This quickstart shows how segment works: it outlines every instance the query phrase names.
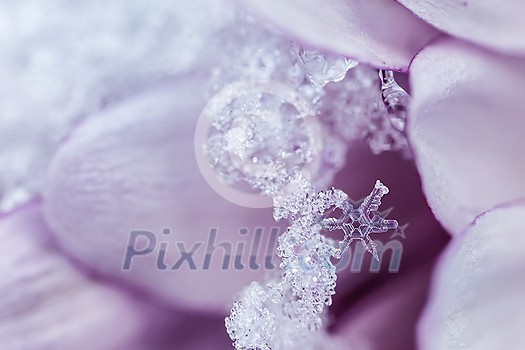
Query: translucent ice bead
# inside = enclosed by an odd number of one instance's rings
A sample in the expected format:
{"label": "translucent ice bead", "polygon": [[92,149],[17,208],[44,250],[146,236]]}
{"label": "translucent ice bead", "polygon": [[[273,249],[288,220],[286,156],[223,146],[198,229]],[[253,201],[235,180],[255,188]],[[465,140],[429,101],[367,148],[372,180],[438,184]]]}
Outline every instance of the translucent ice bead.
{"label": "translucent ice bead", "polygon": [[393,72],[391,71],[380,70],[379,74],[381,81],[381,93],[384,104],[388,114],[391,125],[397,130],[402,133],[404,133],[406,121],[407,109],[409,103],[410,97],[406,91],[398,85],[394,78]]}
{"label": "translucent ice bead", "polygon": [[337,82],[343,80],[348,70],[357,66],[358,62],[350,60],[344,57],[340,56],[324,55],[317,51],[305,50],[299,50],[299,55],[306,68],[306,76],[311,82],[313,84],[317,86],[323,86],[330,82]]}

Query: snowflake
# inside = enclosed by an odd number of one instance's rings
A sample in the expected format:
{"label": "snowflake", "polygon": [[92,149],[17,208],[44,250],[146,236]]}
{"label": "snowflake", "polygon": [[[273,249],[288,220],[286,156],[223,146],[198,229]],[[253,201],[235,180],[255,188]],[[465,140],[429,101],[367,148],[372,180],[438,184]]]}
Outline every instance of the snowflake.
{"label": "snowflake", "polygon": [[398,227],[398,222],[395,220],[388,220],[383,218],[378,214],[371,215],[377,211],[381,203],[381,198],[390,191],[387,187],[377,180],[374,188],[368,197],[367,196],[359,207],[355,208],[348,200],[343,202],[342,205],[337,205],[333,207],[332,212],[337,208],[341,209],[343,213],[340,218],[324,218],[321,222],[321,226],[329,231],[340,230],[344,231],[344,237],[339,243],[339,248],[335,252],[335,257],[340,258],[347,249],[352,241],[357,240],[361,241],[365,249],[373,255],[375,259],[379,261],[379,259],[376,248],[376,243],[370,238],[370,234],[375,233],[382,233]]}

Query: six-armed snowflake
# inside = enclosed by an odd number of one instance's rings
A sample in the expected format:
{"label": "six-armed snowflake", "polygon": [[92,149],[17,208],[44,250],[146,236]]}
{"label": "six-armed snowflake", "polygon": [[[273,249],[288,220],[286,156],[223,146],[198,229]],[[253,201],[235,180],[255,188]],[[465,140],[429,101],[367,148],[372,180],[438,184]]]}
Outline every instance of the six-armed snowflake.
{"label": "six-armed snowflake", "polygon": [[377,179],[375,186],[370,195],[365,198],[360,206],[356,208],[347,200],[340,205],[332,207],[332,212],[338,208],[342,210],[342,216],[339,218],[330,217],[322,219],[321,223],[322,227],[331,231],[340,229],[344,232],[344,237],[339,243],[339,247],[335,252],[336,257],[340,257],[348,248],[350,243],[355,240],[361,240],[364,248],[372,254],[376,260],[379,260],[376,248],[376,243],[370,238],[370,234],[375,233],[382,233],[398,227],[398,222],[395,220],[389,220],[382,218],[378,213],[374,214],[378,209],[381,203],[381,198],[390,190]]}

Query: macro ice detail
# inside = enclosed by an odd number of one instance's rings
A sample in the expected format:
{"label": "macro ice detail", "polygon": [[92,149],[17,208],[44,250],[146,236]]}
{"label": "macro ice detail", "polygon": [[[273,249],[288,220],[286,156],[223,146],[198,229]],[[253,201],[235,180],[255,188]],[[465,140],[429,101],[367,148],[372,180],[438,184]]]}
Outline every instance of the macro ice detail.
{"label": "macro ice detail", "polygon": [[239,81],[228,85],[211,99],[201,115],[201,120],[205,120],[201,126],[210,130],[202,131],[200,125],[198,134],[205,133],[205,152],[218,177],[228,186],[236,186],[245,182],[257,192],[270,195],[286,184],[294,169],[302,169],[321,153],[322,144],[320,125],[314,117],[314,112],[307,101],[299,93],[282,83],[274,81]]}
{"label": "macro ice detail", "polygon": [[[261,192],[273,200],[275,219],[290,219],[290,228],[278,239],[282,273],[264,282],[253,282],[234,305],[226,326],[237,348],[284,349],[327,349],[335,340],[323,328],[326,307],[331,304],[337,277],[332,259],[340,254],[342,244],[350,244],[352,236],[343,235],[341,243],[323,235],[325,214],[337,206],[347,208],[347,195],[337,188],[320,191],[328,186],[336,172],[343,167],[346,151],[351,141],[365,140],[375,152],[404,149],[406,141],[395,134],[380,96],[376,70],[341,56],[312,50],[290,41],[287,37],[228,6],[209,0],[186,2],[167,1],[152,7],[137,0],[95,3],[81,6],[82,17],[77,16],[78,6],[63,5],[61,0],[51,0],[45,3],[32,0],[0,5],[0,46],[6,54],[0,60],[0,71],[3,77],[0,87],[4,101],[0,115],[4,121],[0,157],[0,212],[10,211],[39,193],[43,185],[49,161],[61,141],[83,118],[139,91],[173,80],[197,68],[209,76],[208,96],[215,96],[226,88],[241,92],[219,109],[205,145],[211,165],[227,183],[235,185],[244,180],[255,192]],[[361,220],[370,219],[369,235],[384,223],[375,221],[370,211]],[[255,91],[255,86],[270,86],[275,90]],[[300,171],[315,163],[309,175]],[[25,130],[24,138],[16,138],[17,130]],[[290,99],[283,101],[283,91],[291,92]],[[14,28],[21,35],[14,35],[8,28]],[[47,6],[56,7],[56,11],[48,11]],[[341,220],[341,230],[348,229]]]}
{"label": "macro ice detail", "polygon": [[[405,135],[391,125],[390,116],[381,95],[381,83],[375,70],[341,56],[307,49],[291,41],[276,30],[260,23],[246,15],[239,14],[231,26],[221,31],[217,41],[217,53],[211,75],[208,93],[216,106],[207,139],[203,141],[205,154],[217,175],[225,184],[238,188],[251,188],[257,193],[261,191],[269,195],[289,179],[294,168],[301,168],[308,164],[324,169],[313,174],[311,180],[316,188],[325,188],[330,185],[335,174],[343,167],[348,144],[357,140],[364,140],[376,154],[385,151],[399,151],[405,155],[409,154]],[[307,121],[308,117],[316,123],[314,131]],[[218,96],[222,98],[222,103],[215,101]],[[297,105],[309,107],[301,109]],[[297,104],[292,101],[302,101]]]}
{"label": "macro ice detail", "polygon": [[348,248],[350,243],[355,240],[360,240],[366,250],[373,255],[375,259],[379,261],[376,245],[369,235],[373,233],[383,233],[397,228],[398,224],[396,220],[388,220],[383,218],[377,214],[372,215],[373,212],[377,211],[381,203],[381,198],[390,190],[377,179],[375,186],[370,195],[365,198],[363,202],[358,208],[354,208],[348,201],[343,202],[343,205],[336,207],[342,209],[343,215],[339,218],[324,218],[321,223],[323,227],[331,231],[336,230],[342,230],[344,233],[344,237],[339,243],[339,247],[336,252],[336,257],[340,257]]}
{"label": "macro ice detail", "polygon": [[344,79],[348,70],[357,66],[359,63],[340,56],[324,55],[317,51],[300,49],[298,53],[301,61],[304,65],[307,79],[316,86],[322,87],[331,82],[338,82]]}
{"label": "macro ice detail", "polygon": [[[277,220],[286,218],[290,220],[290,226],[279,238],[277,253],[282,260],[280,266],[282,273],[266,283],[266,289],[259,283],[253,284],[243,292],[240,299],[235,302],[230,316],[226,318],[227,330],[237,349],[318,349],[329,348],[330,341],[323,324],[327,306],[332,305],[332,297],[335,293],[337,274],[332,258],[340,258],[353,240],[360,240],[365,248],[378,260],[376,245],[371,238],[371,234],[385,232],[398,226],[397,221],[384,219],[376,213],[381,203],[381,198],[390,190],[378,180],[369,195],[357,209],[352,206],[346,193],[334,188],[317,192],[308,179],[297,171],[288,184],[274,195],[274,218]],[[339,243],[323,234],[325,230],[331,231],[340,229],[345,233]],[[342,217],[336,218],[330,216],[337,207],[343,211]],[[322,338],[326,340],[322,347],[317,341]],[[275,334],[287,330],[288,334]]]}
{"label": "macro ice detail", "polygon": [[[384,219],[376,213],[388,188],[378,180],[370,194],[359,207],[354,208],[346,193],[338,189],[328,187],[337,171],[343,167],[347,149],[352,141],[363,140],[368,143],[374,153],[396,150],[406,154],[408,150],[405,135],[393,125],[388,102],[398,101],[380,93],[384,85],[378,78],[377,71],[342,57],[305,49],[287,39],[275,30],[260,24],[248,16],[239,16],[232,26],[221,31],[218,42],[228,46],[216,52],[225,52],[215,57],[217,65],[212,69],[209,88],[210,99],[199,120],[206,119],[204,133],[198,125],[196,135],[202,136],[202,144],[195,144],[206,158],[206,172],[211,167],[222,185],[272,198],[275,221],[286,219],[291,224],[278,240],[277,254],[281,259],[281,271],[264,281],[254,282],[240,293],[225,321],[227,331],[236,349],[288,350],[299,349],[336,349],[336,339],[328,334],[325,325],[326,307],[331,305],[337,281],[335,261],[340,258],[352,242],[358,240],[375,258],[379,259],[372,235],[396,228],[397,221]],[[329,231],[341,231],[338,238],[328,236]],[[334,217],[336,209],[344,214],[340,217]]]}
{"label": "macro ice detail", "polygon": [[399,86],[394,77],[393,71],[379,70],[379,76],[381,80],[381,95],[391,124],[394,129],[403,134],[405,133],[407,110],[410,98],[407,92]]}
{"label": "macro ice detail", "polygon": [[271,350],[270,344],[273,340],[276,327],[275,322],[275,315],[268,310],[267,306],[269,298],[267,293],[257,282],[253,282],[250,286],[243,291],[241,299],[244,302],[235,302],[231,311],[232,316],[226,319],[226,329],[230,336],[234,341],[234,346],[238,349],[250,349]]}
{"label": "macro ice detail", "polygon": [[[388,104],[391,100],[393,90],[384,85],[378,78],[378,71],[360,65],[348,71],[346,78],[339,82],[327,84],[324,88],[324,95],[316,105],[323,123],[333,137],[339,138],[346,143],[361,140],[368,144],[374,154],[379,154],[386,151],[396,151],[410,159],[410,153],[405,134],[392,124],[393,116],[389,110]],[[388,100],[383,98],[382,89],[387,87],[385,96]],[[399,104],[395,106],[401,110],[401,100]],[[409,104],[406,98],[404,108]],[[399,87],[396,82],[395,86]]]}

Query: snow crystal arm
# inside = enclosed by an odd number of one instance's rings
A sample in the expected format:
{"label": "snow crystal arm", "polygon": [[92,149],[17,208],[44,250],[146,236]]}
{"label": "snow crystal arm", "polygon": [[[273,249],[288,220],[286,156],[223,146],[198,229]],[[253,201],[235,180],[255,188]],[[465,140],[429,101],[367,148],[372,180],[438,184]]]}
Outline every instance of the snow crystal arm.
{"label": "snow crystal arm", "polygon": [[370,212],[378,210],[378,209],[381,204],[381,198],[390,191],[386,186],[385,186],[377,179],[375,186],[370,195],[366,197],[362,204],[360,205],[359,210],[364,214],[369,214]]}

